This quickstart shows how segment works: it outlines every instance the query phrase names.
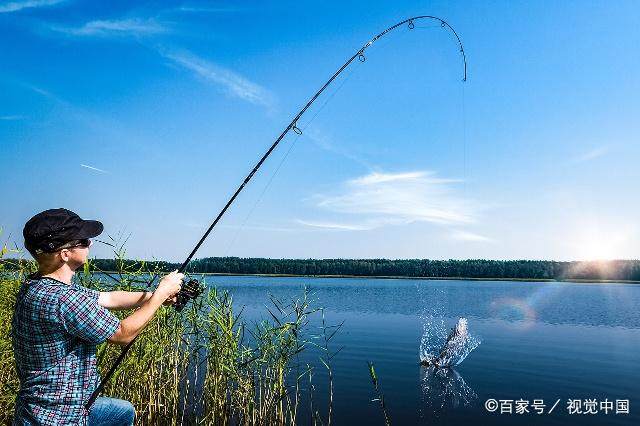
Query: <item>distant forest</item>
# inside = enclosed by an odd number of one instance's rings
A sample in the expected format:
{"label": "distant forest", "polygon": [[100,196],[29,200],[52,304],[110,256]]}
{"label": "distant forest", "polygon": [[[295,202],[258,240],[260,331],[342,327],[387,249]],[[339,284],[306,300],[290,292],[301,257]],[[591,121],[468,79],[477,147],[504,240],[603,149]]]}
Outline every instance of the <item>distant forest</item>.
{"label": "distant forest", "polygon": [[[494,260],[435,260],[417,259],[399,260],[377,259],[283,259],[220,257],[210,257],[191,261],[188,271],[196,273],[256,274],[306,275],[312,276],[325,275],[417,277],[531,279],[545,279],[558,280],[575,279],[598,280],[623,280],[640,281],[640,260],[625,260],[574,262],[517,260],[502,261]],[[92,262],[95,268],[105,271],[114,271],[118,269],[115,259],[97,259]],[[180,264],[164,262],[148,262],[146,267],[157,267],[166,271],[177,269]],[[130,266],[135,266],[135,261],[125,261]]]}
{"label": "distant forest", "polygon": [[[519,260],[439,260],[417,259],[395,260],[379,259],[284,259],[222,257],[211,257],[193,260],[190,264],[188,270],[193,273],[250,274],[294,275],[309,276],[360,276],[407,277],[424,278],[533,279],[560,280],[609,280],[640,281],[640,260],[625,260],[570,262]],[[144,270],[170,271],[177,269],[181,264],[161,261],[145,261],[106,259],[91,259],[90,264],[93,271]],[[2,262],[7,269],[15,269],[20,262],[15,259],[6,259]]]}

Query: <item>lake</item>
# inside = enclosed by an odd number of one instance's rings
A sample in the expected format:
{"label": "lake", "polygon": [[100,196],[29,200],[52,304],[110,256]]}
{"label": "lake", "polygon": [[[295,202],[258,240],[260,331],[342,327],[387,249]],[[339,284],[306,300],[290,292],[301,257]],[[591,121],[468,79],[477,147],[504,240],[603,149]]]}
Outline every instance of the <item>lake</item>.
{"label": "lake", "polygon": [[[285,278],[234,276],[209,276],[206,283],[231,292],[238,307],[244,306],[246,319],[268,317],[269,294],[284,301],[301,296],[305,286],[311,291],[315,306],[323,307],[328,324],[345,323],[331,343],[333,350],[342,349],[333,360],[334,387],[333,424],[384,424],[383,414],[375,398],[367,362],[374,362],[391,424],[540,424],[621,425],[640,424],[640,290],[640,285],[617,283],[604,284],[539,282],[404,280],[357,278]],[[418,366],[420,344],[426,325],[440,319],[451,329],[459,317],[467,317],[470,331],[482,343],[459,365],[449,371]],[[317,353],[310,351],[305,360],[315,365],[316,404],[326,408],[326,373],[317,359]],[[580,413],[568,414],[568,400],[580,400]],[[516,413],[516,405],[527,408],[528,412]],[[629,400],[628,414],[624,414],[624,400]],[[495,398],[497,405],[486,401]]]}

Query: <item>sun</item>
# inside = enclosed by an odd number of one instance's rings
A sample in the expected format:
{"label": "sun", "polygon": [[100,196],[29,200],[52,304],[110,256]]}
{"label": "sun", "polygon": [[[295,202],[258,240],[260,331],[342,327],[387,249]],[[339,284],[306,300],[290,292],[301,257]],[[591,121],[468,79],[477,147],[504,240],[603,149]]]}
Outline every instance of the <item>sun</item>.
{"label": "sun", "polygon": [[595,261],[598,260],[611,260],[616,258],[616,251],[611,242],[603,239],[591,239],[583,242],[580,246],[578,257],[579,260]]}
{"label": "sun", "polygon": [[571,249],[571,257],[578,260],[592,261],[601,260],[610,260],[628,257],[625,253],[628,243],[629,238],[634,233],[624,226],[614,226],[610,224],[604,225],[601,223],[584,223],[574,231],[573,236],[569,238]]}

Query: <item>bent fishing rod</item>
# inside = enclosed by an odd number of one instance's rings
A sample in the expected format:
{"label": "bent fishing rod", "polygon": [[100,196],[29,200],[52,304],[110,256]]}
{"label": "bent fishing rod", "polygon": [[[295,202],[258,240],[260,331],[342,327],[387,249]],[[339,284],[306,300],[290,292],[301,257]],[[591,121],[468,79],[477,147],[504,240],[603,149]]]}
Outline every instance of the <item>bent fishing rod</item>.
{"label": "bent fishing rod", "polygon": [[[325,90],[356,58],[361,62],[366,62],[365,51],[376,41],[392,31],[406,24],[409,30],[414,30],[416,21],[423,20],[437,21],[441,27],[448,30],[454,35],[459,47],[459,51],[463,61],[463,82],[467,80],[467,63],[464,48],[456,31],[444,20],[438,17],[426,15],[422,15],[406,19],[386,29],[367,42],[348,59],[320,88],[307,102],[291,121],[263,155],[233,194],[178,269],[178,272],[183,273],[198,250],[238,196],[271,154],[288,133],[292,131],[298,135],[302,135],[302,131],[298,126],[298,121]],[[177,296],[176,310],[180,311],[189,301],[196,298],[202,293],[203,289],[197,280],[192,279],[183,285]],[[116,360],[89,399],[85,406],[88,410],[95,401],[120,364],[135,341],[136,337],[124,347]]]}

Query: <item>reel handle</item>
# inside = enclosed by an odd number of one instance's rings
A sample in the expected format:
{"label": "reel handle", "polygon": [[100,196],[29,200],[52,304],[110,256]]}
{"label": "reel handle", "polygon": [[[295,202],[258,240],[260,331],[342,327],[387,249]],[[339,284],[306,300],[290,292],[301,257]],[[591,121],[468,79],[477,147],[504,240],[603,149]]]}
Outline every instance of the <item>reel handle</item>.
{"label": "reel handle", "polygon": [[195,279],[191,279],[183,284],[180,291],[176,295],[176,302],[173,306],[177,312],[183,311],[182,310],[190,300],[196,299],[204,291],[204,287],[200,285],[199,281]]}

